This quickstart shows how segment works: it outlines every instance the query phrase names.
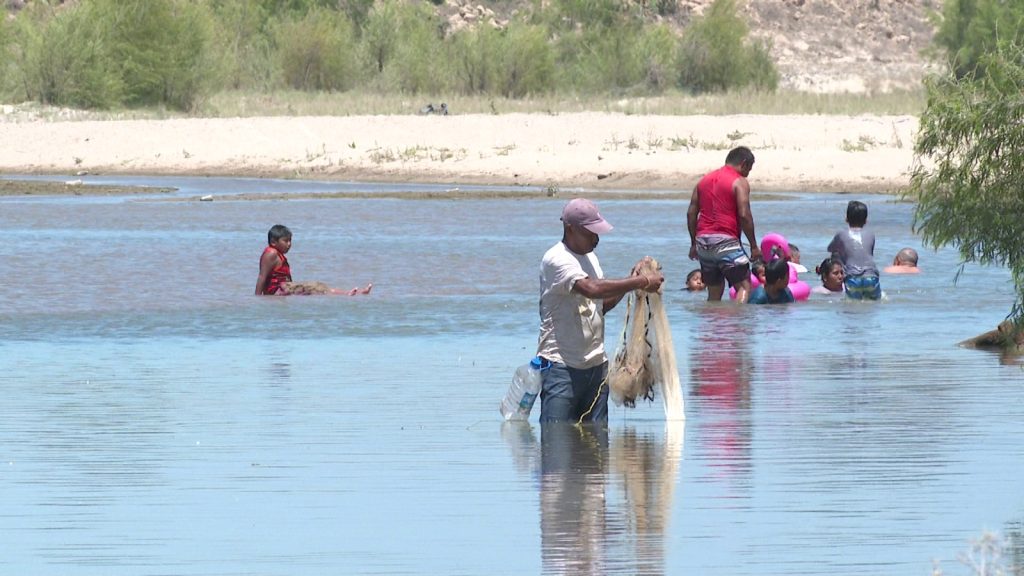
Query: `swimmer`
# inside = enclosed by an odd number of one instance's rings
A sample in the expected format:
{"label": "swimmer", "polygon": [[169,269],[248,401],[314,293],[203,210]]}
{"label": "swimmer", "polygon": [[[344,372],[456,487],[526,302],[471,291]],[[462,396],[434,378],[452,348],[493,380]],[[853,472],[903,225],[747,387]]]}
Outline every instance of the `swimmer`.
{"label": "swimmer", "polygon": [[695,269],[687,274],[685,290],[692,292],[700,292],[706,289],[703,279],[702,273],[700,269]]}
{"label": "swimmer", "polygon": [[844,292],[844,285],[845,275],[843,269],[842,262],[830,256],[824,259],[816,269],[816,272],[820,277],[823,284],[812,289],[812,293],[828,295],[841,294]]}
{"label": "swimmer", "polygon": [[765,283],[754,290],[747,301],[752,304],[779,304],[795,302],[795,298],[788,286],[789,282],[789,265],[785,259],[779,258],[768,262],[765,266]]}
{"label": "swimmer", "polygon": [[917,266],[918,262],[918,255],[915,249],[904,247],[896,255],[891,266],[884,268],[884,273],[895,274],[915,274],[921,272]]}
{"label": "swimmer", "polygon": [[808,268],[802,265],[800,259],[800,251],[797,245],[789,242],[790,254],[790,262],[794,267],[797,273],[804,273],[808,272]]}

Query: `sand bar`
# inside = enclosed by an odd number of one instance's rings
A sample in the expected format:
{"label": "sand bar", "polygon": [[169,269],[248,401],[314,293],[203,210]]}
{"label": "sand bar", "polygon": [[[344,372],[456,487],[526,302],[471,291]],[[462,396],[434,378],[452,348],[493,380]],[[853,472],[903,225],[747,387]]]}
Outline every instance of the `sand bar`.
{"label": "sand bar", "polygon": [[59,121],[44,120],[12,121],[0,117],[0,173],[15,174],[153,174],[263,176],[355,181],[436,182],[608,190],[690,190],[701,174],[722,164],[727,150],[737,145],[748,145],[758,158],[750,179],[754,191],[894,192],[908,182],[918,121],[914,116],[814,116],[810,115],[646,116],[604,113],[488,115],[211,118],[152,120]]}

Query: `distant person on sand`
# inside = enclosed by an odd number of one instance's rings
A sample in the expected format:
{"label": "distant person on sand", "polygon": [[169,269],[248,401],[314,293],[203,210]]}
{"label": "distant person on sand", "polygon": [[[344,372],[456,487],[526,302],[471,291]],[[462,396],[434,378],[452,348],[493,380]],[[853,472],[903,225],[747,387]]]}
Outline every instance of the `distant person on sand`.
{"label": "distant person on sand", "polygon": [[540,420],[542,424],[553,422],[606,422],[608,418],[607,405],[609,390],[607,383],[608,361],[604,346],[604,317],[626,294],[635,290],[658,292],[665,278],[661,273],[642,275],[637,271],[646,258],[635,264],[631,277],[606,279],[594,250],[599,242],[599,235],[612,231],[612,225],[601,216],[596,205],[587,199],[575,198],[565,205],[561,215],[563,234],[562,239],[544,253],[540,268],[540,326],[537,354],[550,369],[543,371]]}
{"label": "distant person on sand", "polygon": [[879,300],[882,296],[878,270],[873,257],[875,238],[873,232],[865,229],[868,213],[867,205],[858,201],[849,201],[847,208],[846,221],[849,229],[836,233],[826,249],[843,263],[846,293],[848,297],[855,299],[864,299]]}
{"label": "distant person on sand", "polygon": [[891,266],[885,268],[883,271],[890,274],[915,274],[920,272],[918,265],[918,253],[913,248],[905,247],[900,250],[896,255]]}
{"label": "distant person on sand", "polygon": [[[708,288],[708,301],[721,301],[726,281],[736,289],[736,301],[746,302],[750,292],[750,260],[760,257],[760,249],[755,236],[754,222],[750,208],[750,188],[747,178],[754,164],[754,155],[748,148],[740,146],[728,152],[724,166],[705,175],[694,188],[687,213],[687,224],[691,243],[689,254],[690,260],[699,260],[704,281]],[[741,230],[750,244],[750,256],[745,252],[740,240]]]}
{"label": "distant person on sand", "polygon": [[332,288],[321,282],[308,282],[296,283],[292,281],[290,266],[285,255],[290,249],[292,244],[292,233],[288,227],[278,224],[271,227],[268,233],[268,245],[261,256],[258,277],[255,291],[255,295],[301,295],[324,294],[345,294],[349,295],[364,294],[369,294],[372,288],[372,283],[362,288],[353,288],[347,291]]}

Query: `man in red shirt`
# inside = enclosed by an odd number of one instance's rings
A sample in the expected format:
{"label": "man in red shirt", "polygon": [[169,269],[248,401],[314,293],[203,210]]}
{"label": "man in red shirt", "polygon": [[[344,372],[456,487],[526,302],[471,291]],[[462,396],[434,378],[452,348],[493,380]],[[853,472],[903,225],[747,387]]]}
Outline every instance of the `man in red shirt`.
{"label": "man in red shirt", "polygon": [[[754,155],[748,148],[740,146],[728,152],[724,166],[705,175],[694,188],[687,214],[687,223],[691,242],[689,257],[693,260],[699,259],[709,301],[719,301],[723,297],[725,280],[736,289],[736,301],[746,303],[750,292],[750,260],[762,257],[756,239],[749,198],[750,190],[747,178],[754,164]],[[750,257],[746,254],[740,240],[741,230],[750,244]]]}

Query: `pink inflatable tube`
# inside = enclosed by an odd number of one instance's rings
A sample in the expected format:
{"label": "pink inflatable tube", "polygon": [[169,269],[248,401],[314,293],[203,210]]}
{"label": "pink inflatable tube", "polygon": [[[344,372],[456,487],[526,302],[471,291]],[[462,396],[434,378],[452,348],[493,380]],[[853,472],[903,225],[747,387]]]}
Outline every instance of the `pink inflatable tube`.
{"label": "pink inflatable tube", "polygon": [[[775,233],[769,233],[763,237],[760,246],[763,258],[771,255],[772,248],[777,247],[787,260],[790,256],[790,250],[788,242],[783,235]],[[810,285],[803,281],[799,280],[797,271],[794,264],[790,262],[788,263],[789,273],[789,280],[788,287],[796,300],[807,300],[811,291]],[[756,288],[761,285],[759,279],[753,274],[751,274],[751,285],[752,289]],[[730,288],[729,294],[731,299],[735,299],[736,295],[736,288]]]}

